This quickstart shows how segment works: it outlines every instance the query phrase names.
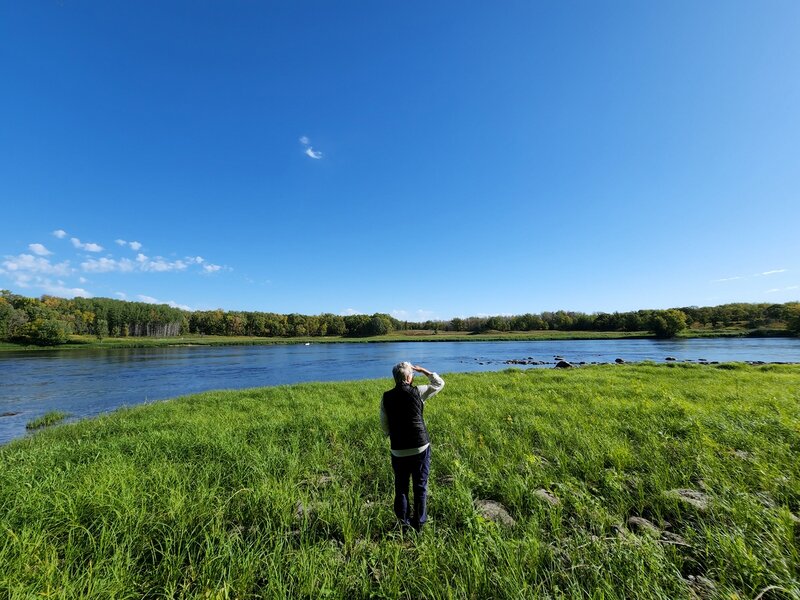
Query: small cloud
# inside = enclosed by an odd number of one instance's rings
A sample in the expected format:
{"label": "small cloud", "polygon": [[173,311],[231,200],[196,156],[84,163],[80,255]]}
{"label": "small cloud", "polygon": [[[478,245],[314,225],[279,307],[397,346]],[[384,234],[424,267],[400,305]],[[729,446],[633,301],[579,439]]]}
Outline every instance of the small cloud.
{"label": "small cloud", "polygon": [[766,290],[765,293],[774,293],[782,291],[780,288],[771,288],[773,289]]}
{"label": "small cloud", "polygon": [[128,246],[133,250],[137,251],[141,249],[142,245],[140,242],[136,241],[129,242],[125,240],[121,239],[115,239],[115,243],[123,247]]}
{"label": "small cloud", "polygon": [[786,290],[793,290],[800,289],[800,285],[794,285],[786,288]]}
{"label": "small cloud", "polygon": [[770,270],[759,274],[759,275],[764,276],[766,276],[785,272],[788,270],[784,269],[776,269],[774,270]]}
{"label": "small cloud", "polygon": [[161,257],[156,257],[153,259],[140,262],[141,269],[145,271],[163,272],[178,271],[186,269],[188,265],[183,260],[168,261]]}
{"label": "small cloud", "polygon": [[123,292],[115,292],[115,295],[121,299],[125,300],[127,298],[127,294]]}
{"label": "small cloud", "polygon": [[47,249],[44,245],[37,243],[33,243],[28,246],[31,251],[35,254],[42,256],[47,256],[53,253]]}
{"label": "small cloud", "polygon": [[88,280],[87,279],[83,277],[79,277],[79,283],[84,284],[88,282]]}
{"label": "small cloud", "polygon": [[52,235],[59,239],[62,239],[67,236],[67,234],[64,230],[60,229],[52,231]]}
{"label": "small cloud", "polygon": [[177,308],[188,311],[192,310],[188,305],[179,304],[172,300],[166,301],[162,301],[158,299],[151,296],[139,294],[136,298],[142,302],[153,304],[165,304],[173,308]]}
{"label": "small cloud", "polygon": [[719,282],[724,282],[738,280],[743,279],[743,277],[741,276],[737,276],[733,277],[718,279],[711,281],[716,283]]}
{"label": "small cloud", "polygon": [[221,265],[209,264],[211,263],[203,265],[203,270],[207,273],[211,273],[216,272],[222,269]]}
{"label": "small cloud", "polygon": [[73,237],[71,241],[74,247],[80,249],[90,252],[99,252],[103,251],[103,247],[95,243],[82,243],[80,239]]}
{"label": "small cloud", "polygon": [[84,272],[100,273],[111,272],[129,272],[134,270],[135,264],[128,259],[117,260],[103,257],[99,259],[90,259],[80,264]]}
{"label": "small cloud", "polygon": [[301,136],[299,139],[300,143],[306,147],[305,152],[306,155],[313,159],[317,159],[317,160],[322,158],[322,153],[313,149],[310,144],[310,139],[306,136]]}
{"label": "small cloud", "polygon": [[141,253],[139,253],[138,255],[137,253],[136,261],[142,263],[142,262],[146,262],[148,259],[149,258],[145,255]]}
{"label": "small cloud", "polygon": [[349,316],[361,314],[366,314],[362,311],[357,309],[351,308],[345,308],[340,314],[340,316]]}

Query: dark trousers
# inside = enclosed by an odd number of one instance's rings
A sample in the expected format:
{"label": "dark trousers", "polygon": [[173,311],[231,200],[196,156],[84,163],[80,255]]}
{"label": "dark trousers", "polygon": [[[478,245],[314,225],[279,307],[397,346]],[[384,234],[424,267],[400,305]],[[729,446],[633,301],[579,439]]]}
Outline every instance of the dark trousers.
{"label": "dark trousers", "polygon": [[[395,479],[395,488],[394,511],[402,526],[411,526],[418,530],[422,528],[427,519],[427,485],[430,466],[431,447],[418,454],[406,457],[391,456]],[[411,515],[408,493],[409,485],[409,476],[413,483],[414,504],[413,517]]]}

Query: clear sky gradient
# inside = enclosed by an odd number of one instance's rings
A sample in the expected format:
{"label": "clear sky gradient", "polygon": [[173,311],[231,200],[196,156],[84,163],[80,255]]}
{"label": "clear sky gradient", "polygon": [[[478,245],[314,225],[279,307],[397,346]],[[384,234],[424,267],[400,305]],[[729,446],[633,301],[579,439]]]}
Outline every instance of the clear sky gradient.
{"label": "clear sky gradient", "polygon": [[743,302],[787,302],[800,296],[800,2],[347,2],[133,2],[64,0],[0,4],[0,287],[25,295],[85,295],[167,302],[195,309],[215,308],[306,313],[387,312],[409,320],[566,309],[590,312]]}

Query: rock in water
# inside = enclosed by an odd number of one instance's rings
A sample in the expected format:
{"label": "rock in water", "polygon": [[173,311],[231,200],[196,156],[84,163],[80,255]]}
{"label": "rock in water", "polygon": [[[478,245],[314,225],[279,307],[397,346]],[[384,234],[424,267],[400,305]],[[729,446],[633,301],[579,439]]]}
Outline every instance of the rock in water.
{"label": "rock in water", "polygon": [[559,360],[556,364],[554,368],[562,368],[560,369],[569,368],[573,368],[572,364],[564,360]]}

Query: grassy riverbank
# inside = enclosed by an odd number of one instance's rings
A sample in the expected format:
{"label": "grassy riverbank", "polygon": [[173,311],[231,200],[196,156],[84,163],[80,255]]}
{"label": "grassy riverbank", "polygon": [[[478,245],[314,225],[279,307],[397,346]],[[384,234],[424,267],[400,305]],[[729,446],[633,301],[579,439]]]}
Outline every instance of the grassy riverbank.
{"label": "grassy riverbank", "polygon": [[[40,346],[0,342],[0,351],[24,351],[131,348],[198,346],[219,346],[321,343],[374,343],[418,341],[438,342],[453,341],[524,341],[622,339],[655,338],[654,334],[646,331],[630,332],[564,331],[491,332],[481,333],[449,332],[436,332],[432,330],[409,330],[380,336],[366,337],[347,337],[337,336],[315,337],[269,337],[190,335],[160,338],[156,337],[141,337],[107,338],[100,340],[93,336],[72,335],[68,343],[55,346]],[[690,329],[680,333],[679,338],[712,337],[790,337],[786,329],[772,328],[748,329],[734,328],[718,329]]]}
{"label": "grassy riverbank", "polygon": [[[773,585],[763,598],[800,598],[800,366],[715,366],[649,364],[448,375],[445,391],[432,400],[425,414],[434,442],[429,525],[421,536],[399,534],[391,510],[392,482],[386,442],[377,425],[377,400],[390,380],[289,386],[203,394],[124,410],[100,418],[53,428],[0,448],[0,593],[3,597],[404,598],[503,598],[540,597],[632,598],[753,597]],[[516,523],[502,526],[481,516],[474,502],[487,499],[502,503]],[[695,505],[669,492],[677,489],[694,490]],[[629,517],[644,517],[659,530],[647,531]],[[559,500],[554,506],[535,494],[541,488]]]}

